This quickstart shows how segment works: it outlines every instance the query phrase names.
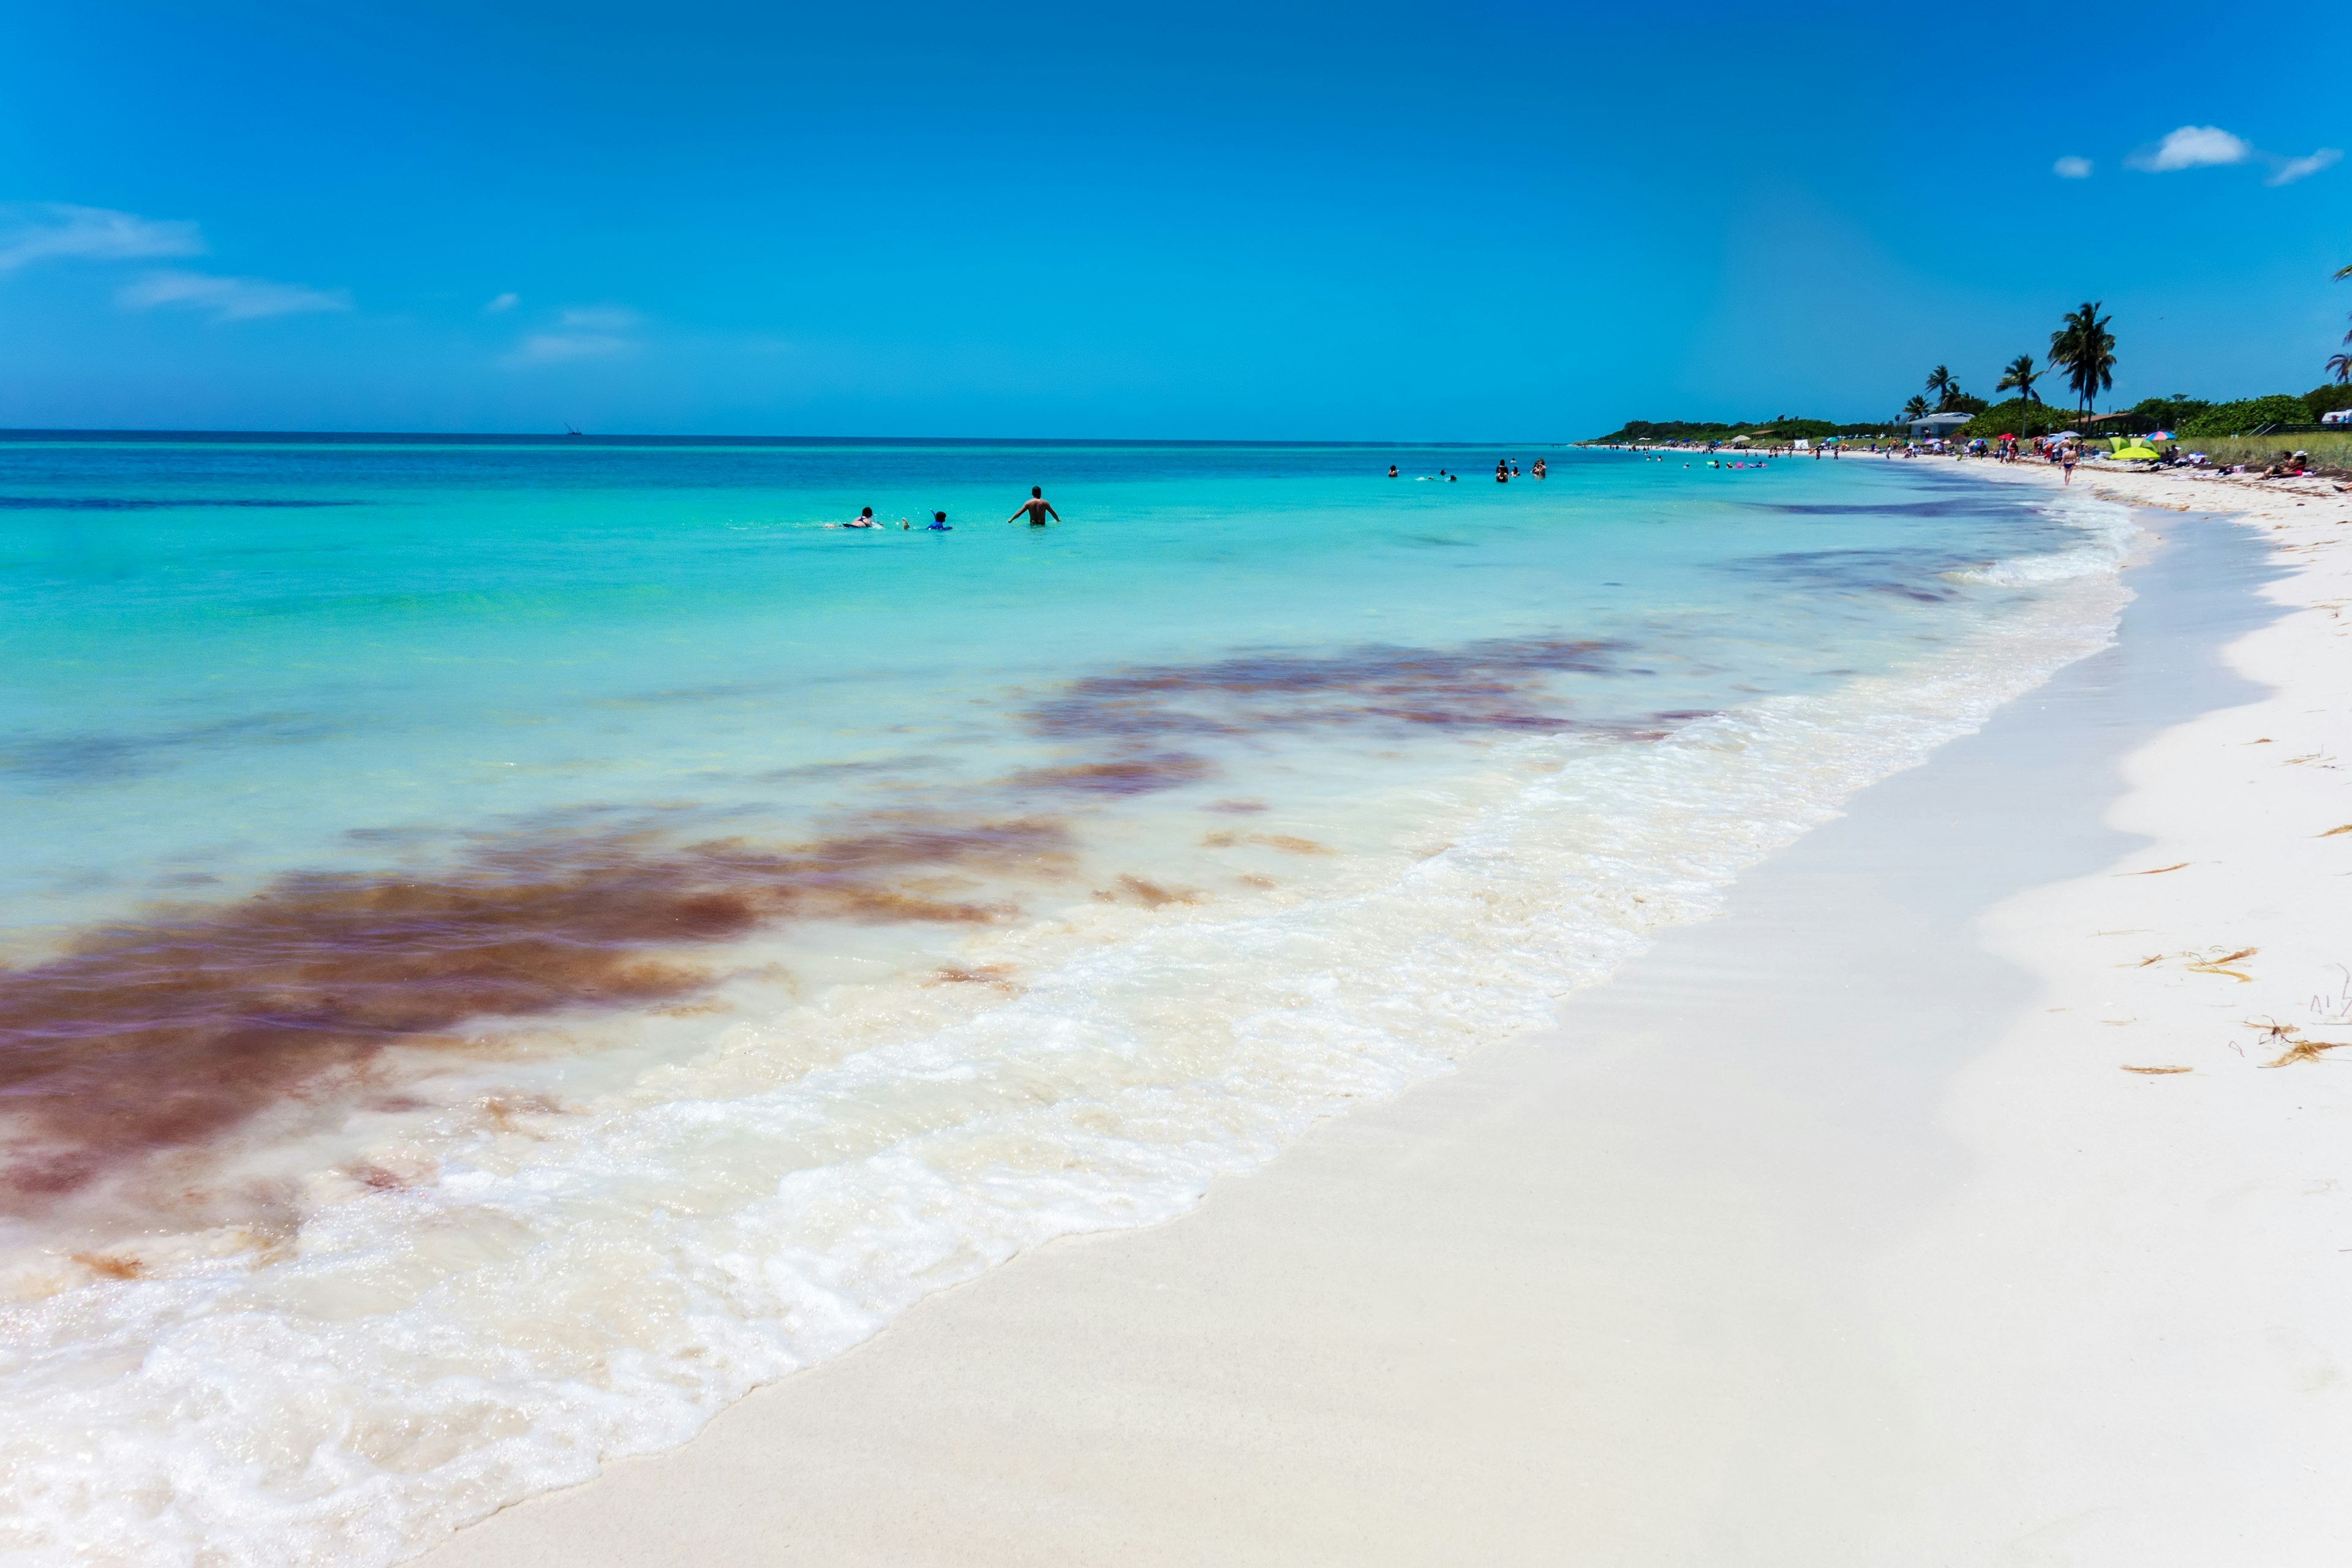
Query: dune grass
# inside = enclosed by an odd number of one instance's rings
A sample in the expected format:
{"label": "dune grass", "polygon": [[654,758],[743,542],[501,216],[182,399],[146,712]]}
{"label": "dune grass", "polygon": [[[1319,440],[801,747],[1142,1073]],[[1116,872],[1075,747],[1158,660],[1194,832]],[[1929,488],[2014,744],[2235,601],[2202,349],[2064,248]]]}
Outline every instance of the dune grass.
{"label": "dune grass", "polygon": [[2227,437],[2179,437],[2177,442],[2183,451],[2202,451],[2215,462],[2267,464],[2283,453],[2305,451],[2315,465],[2336,472],[2352,471],[2352,431]]}

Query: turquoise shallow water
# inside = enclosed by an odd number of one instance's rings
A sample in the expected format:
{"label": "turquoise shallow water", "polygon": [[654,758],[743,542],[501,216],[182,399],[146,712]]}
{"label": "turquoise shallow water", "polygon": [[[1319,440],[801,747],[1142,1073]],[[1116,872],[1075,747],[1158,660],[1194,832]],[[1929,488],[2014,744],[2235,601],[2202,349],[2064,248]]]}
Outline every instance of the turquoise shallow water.
{"label": "turquoise shallow water", "polygon": [[[241,885],[287,867],[363,866],[382,854],[351,835],[400,833],[413,846],[563,812],[683,810],[782,826],[803,813],[960,803],[1009,771],[1109,754],[1139,735],[1044,736],[1023,714],[1071,681],[1141,666],[1200,666],[1240,655],[1337,656],[1376,647],[1456,651],[1482,639],[1556,637],[1622,643],[1607,676],[1558,681],[1553,716],[1589,722],[1717,706],[1884,666],[1949,633],[1946,570],[2033,551],[2058,525],[2010,501],[1925,483],[1906,466],[1793,462],[1750,473],[1553,453],[1550,480],[1443,485],[1380,478],[1392,458],[1411,474],[1479,463],[1475,454],[1338,448],[918,447],[661,448],[0,447],[0,551],[8,656],[0,788],[25,833],[0,874],[12,926],[95,919],[169,889]],[[1351,729],[1265,717],[1225,736],[1181,735],[1184,748],[1232,753]],[[869,504],[890,521],[948,510],[953,532],[863,534],[824,527]],[[1002,524],[1032,480],[1049,480],[1067,523],[1037,531]]]}
{"label": "turquoise shallow water", "polygon": [[[675,1443],[743,1389],[853,1344],[918,1297],[1057,1234],[1161,1219],[1356,1099],[1397,1092],[1605,974],[1660,924],[1705,917],[1738,869],[2107,637],[2126,526],[2101,504],[1976,484],[1945,464],[1800,458],[1738,471],[1633,454],[1548,451],[1551,478],[1494,484],[1491,453],[1412,448],[848,443],[701,446],[0,443],[0,1542],[40,1560],[388,1561],[509,1500],[589,1474],[600,1456]],[[1065,519],[1042,530],[1002,522],[1035,482]],[[887,531],[830,527],[871,504]]]}

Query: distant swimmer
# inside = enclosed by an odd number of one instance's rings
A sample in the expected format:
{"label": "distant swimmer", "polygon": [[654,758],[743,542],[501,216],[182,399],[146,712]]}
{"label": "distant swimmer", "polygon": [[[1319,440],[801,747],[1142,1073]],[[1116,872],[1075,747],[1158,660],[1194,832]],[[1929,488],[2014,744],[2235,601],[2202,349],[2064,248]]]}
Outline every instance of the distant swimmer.
{"label": "distant swimmer", "polygon": [[1045,526],[1048,516],[1056,521],[1062,521],[1053,507],[1042,498],[1042,487],[1033,487],[1031,499],[1006,520],[1008,523],[1021,521],[1024,514],[1032,526]]}
{"label": "distant swimmer", "polygon": [[1546,461],[1543,458],[1539,457],[1533,461],[1531,472],[1533,477],[1540,480],[1547,477],[1547,466]]}
{"label": "distant swimmer", "polygon": [[872,507],[868,506],[863,509],[859,517],[852,520],[841,526],[853,529],[868,529],[877,528],[880,526],[874,519]]}
{"label": "distant swimmer", "polygon": [[1495,472],[1495,479],[1496,483],[1508,483],[1509,476],[1505,460],[1498,458]]}
{"label": "distant swimmer", "polygon": [[943,511],[936,511],[932,521],[928,526],[928,531],[952,531],[951,526],[947,520],[948,515]]}
{"label": "distant swimmer", "polygon": [[1387,478],[1394,479],[1400,477],[1398,467],[1392,464],[1389,466]]}

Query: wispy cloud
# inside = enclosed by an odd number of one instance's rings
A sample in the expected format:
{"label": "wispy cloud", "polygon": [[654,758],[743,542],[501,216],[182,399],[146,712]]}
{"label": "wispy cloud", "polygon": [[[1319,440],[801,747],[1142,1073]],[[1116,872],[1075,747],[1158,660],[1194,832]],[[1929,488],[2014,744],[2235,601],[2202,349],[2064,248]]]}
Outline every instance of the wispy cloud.
{"label": "wispy cloud", "polygon": [[2089,177],[2093,172],[2094,165],[2091,160],[2079,156],[2068,155],[2058,158],[2053,165],[2053,172],[2059,177],[2069,179],[2082,179]]}
{"label": "wispy cloud", "polygon": [[483,309],[486,313],[499,313],[514,308],[520,301],[520,295],[512,290],[499,294],[485,303]]}
{"label": "wispy cloud", "polygon": [[0,271],[8,271],[35,261],[56,258],[107,260],[194,256],[207,250],[197,225],[191,221],[149,219],[131,213],[64,204],[45,203],[0,205]]}
{"label": "wispy cloud", "polygon": [[527,335],[502,362],[510,366],[529,366],[616,357],[635,351],[638,341],[627,334],[643,321],[639,313],[619,306],[565,309],[556,315],[555,330]]}
{"label": "wispy cloud", "polygon": [[223,277],[176,269],[154,271],[118,291],[118,301],[126,308],[139,310],[176,305],[211,311],[215,321],[241,321],[280,315],[351,310],[352,303],[346,290],[323,290],[261,279]]}
{"label": "wispy cloud", "polygon": [[586,359],[607,358],[629,353],[635,345],[631,340],[608,334],[562,333],[542,333],[527,336],[508,358],[507,363],[520,365],[550,364]]}
{"label": "wispy cloud", "polygon": [[2322,148],[2302,157],[2272,159],[2273,171],[2263,183],[2267,185],[2279,186],[2293,183],[2326,169],[2339,162],[2344,154],[2338,149]]}
{"label": "wispy cloud", "polygon": [[2172,131],[2154,146],[2138,150],[2126,160],[2131,167],[2151,173],[2175,172],[2198,167],[2242,163],[2254,154],[2252,144],[2219,127],[2186,125]]}
{"label": "wispy cloud", "polygon": [[623,331],[638,325],[643,318],[636,312],[623,307],[605,306],[602,307],[567,309],[559,313],[558,324],[564,329],[594,331]]}

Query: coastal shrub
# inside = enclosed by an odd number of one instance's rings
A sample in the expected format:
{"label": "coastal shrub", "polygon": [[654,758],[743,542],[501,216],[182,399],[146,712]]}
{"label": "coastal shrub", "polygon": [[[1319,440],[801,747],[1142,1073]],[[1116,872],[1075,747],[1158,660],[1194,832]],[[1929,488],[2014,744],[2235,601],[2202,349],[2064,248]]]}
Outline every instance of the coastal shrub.
{"label": "coastal shrub", "polygon": [[1819,437],[1840,433],[1842,427],[1830,421],[1782,415],[1775,419],[1735,422],[1629,420],[1616,431],[1588,439],[1597,443],[1636,442],[1687,442],[1727,441],[1738,435],[1755,436],[1769,429],[1774,438]]}
{"label": "coastal shrub", "polygon": [[2304,400],[2310,409],[2313,420],[2328,412],[2352,407],[2352,384],[2330,383],[2322,385],[2306,394]]}
{"label": "coastal shrub", "polygon": [[1957,432],[1961,439],[1995,438],[2005,434],[2028,438],[2052,434],[2067,427],[2070,412],[2022,398],[2014,398],[1982,410]]}
{"label": "coastal shrub", "polygon": [[2204,400],[2184,397],[2151,397],[2135,405],[2129,412],[2131,418],[2120,422],[2125,427],[2123,433],[2136,434],[2162,429],[2178,432],[2189,422],[2209,411],[2213,405]]}
{"label": "coastal shrub", "polygon": [[2216,405],[2183,423],[2179,433],[2184,437],[2247,435],[2267,425],[2302,425],[2315,422],[2310,405],[2303,398],[2290,395],[2270,395]]}

